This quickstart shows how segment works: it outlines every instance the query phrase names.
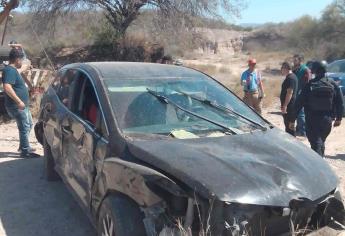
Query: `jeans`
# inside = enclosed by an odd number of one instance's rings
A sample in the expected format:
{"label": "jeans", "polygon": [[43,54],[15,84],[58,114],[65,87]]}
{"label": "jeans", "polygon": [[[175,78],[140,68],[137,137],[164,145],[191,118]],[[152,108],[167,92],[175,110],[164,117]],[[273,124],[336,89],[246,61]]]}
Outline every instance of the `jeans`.
{"label": "jeans", "polygon": [[304,108],[302,108],[297,117],[297,121],[296,132],[297,135],[305,136],[306,134],[305,119],[305,115]]}
{"label": "jeans", "polygon": [[24,110],[19,110],[18,108],[12,107],[6,107],[6,109],[10,117],[14,119],[16,121],[19,133],[20,149],[22,154],[26,154],[30,152],[29,135],[33,125],[32,118],[29,108],[26,107]]}
{"label": "jeans", "polygon": [[311,117],[307,117],[306,128],[306,133],[312,149],[316,152],[321,156],[324,157],[325,153],[325,143],[327,138],[331,131],[332,127],[332,118],[329,116],[313,116]]}

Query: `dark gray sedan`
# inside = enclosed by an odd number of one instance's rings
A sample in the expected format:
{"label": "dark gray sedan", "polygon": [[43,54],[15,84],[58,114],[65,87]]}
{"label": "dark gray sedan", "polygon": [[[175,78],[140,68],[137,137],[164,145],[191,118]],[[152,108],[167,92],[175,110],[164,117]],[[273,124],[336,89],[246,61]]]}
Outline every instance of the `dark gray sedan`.
{"label": "dark gray sedan", "polygon": [[345,59],[341,60],[338,60],[333,62],[329,64],[327,68],[328,76],[337,82],[338,82],[340,87],[341,87],[343,93],[345,96]]}
{"label": "dark gray sedan", "polygon": [[[338,60],[333,62],[328,65],[327,70],[327,76],[337,82],[339,86],[342,91],[344,98],[344,102],[345,100],[345,59],[341,60]],[[344,110],[344,117],[345,115],[345,108]],[[344,103],[344,109],[345,107],[345,101]]]}
{"label": "dark gray sedan", "polygon": [[39,120],[35,128],[37,138],[44,146],[45,173],[48,180],[63,180],[90,218],[100,235],[132,236],[145,235],[174,235],[181,231],[189,231],[194,235],[204,232],[208,235],[277,235],[298,232],[308,233],[335,222],[339,225],[345,224],[343,203],[337,189],[338,179],[324,160],[296,139],[274,127],[257,114],[225,87],[203,73],[183,67],[156,64],[103,62],[67,65],[59,71],[43,98]]}

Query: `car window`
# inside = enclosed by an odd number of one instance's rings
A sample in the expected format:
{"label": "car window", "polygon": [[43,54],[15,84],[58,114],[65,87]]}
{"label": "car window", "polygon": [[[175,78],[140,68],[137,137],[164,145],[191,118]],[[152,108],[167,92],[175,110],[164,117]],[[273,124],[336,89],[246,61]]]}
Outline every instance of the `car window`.
{"label": "car window", "polygon": [[345,61],[336,61],[338,62],[334,62],[330,64],[329,65],[327,69],[328,69],[328,72],[333,73],[345,73]]}
{"label": "car window", "polygon": [[62,71],[58,73],[55,79],[52,84],[52,86],[56,91],[60,101],[67,107],[69,108],[70,106],[70,96],[73,89],[72,88],[73,83],[76,76],[77,71],[75,70],[69,70],[65,71]]}
{"label": "car window", "polygon": [[61,79],[66,71],[65,70],[61,70],[57,72],[52,76],[54,77],[50,85],[52,89],[53,88],[55,90],[56,94],[58,94],[61,83]]}
{"label": "car window", "polygon": [[107,137],[106,125],[101,111],[99,102],[97,98],[95,89],[93,85],[87,75],[79,71],[77,76],[73,83],[73,95],[69,97],[72,99],[71,104],[71,111],[87,123],[87,124],[96,129],[96,132],[102,136]]}
{"label": "car window", "polygon": [[[343,79],[340,81],[340,85],[344,87],[345,87],[345,79]],[[345,96],[345,95],[344,94],[344,96]]]}
{"label": "car window", "polygon": [[97,130],[101,136],[105,137],[103,138],[108,138],[108,133],[105,122],[104,118],[100,112],[99,114],[100,118],[99,120],[100,122],[98,127],[101,127],[97,129]]}
{"label": "car window", "polygon": [[[200,77],[186,78],[167,78],[115,79],[106,79],[105,82],[108,90],[110,101],[120,128],[124,133],[165,134],[169,134],[175,130],[182,130],[194,133],[202,133],[219,132],[221,128],[208,120],[219,123],[239,132],[249,132],[257,128],[248,122],[233,113],[225,111],[216,107],[201,101],[210,101],[220,107],[234,111],[266,127],[267,123],[234,95],[219,84],[210,78],[200,75]],[[151,94],[148,89],[170,100],[172,102],[164,102]],[[176,104],[183,108],[207,119],[199,118],[172,105],[172,103]]]}

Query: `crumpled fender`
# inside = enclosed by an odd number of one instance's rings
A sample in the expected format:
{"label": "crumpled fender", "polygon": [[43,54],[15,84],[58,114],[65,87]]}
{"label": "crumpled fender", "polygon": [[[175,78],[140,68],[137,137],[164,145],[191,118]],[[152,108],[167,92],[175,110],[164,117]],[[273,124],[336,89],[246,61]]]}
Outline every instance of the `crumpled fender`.
{"label": "crumpled fender", "polygon": [[145,166],[117,158],[107,158],[104,162],[102,174],[104,183],[105,192],[119,192],[133,199],[139,206],[144,207],[151,206],[163,200],[153,192],[148,185],[155,185],[163,188],[173,194],[178,196],[184,194],[184,191],[171,179],[155,170]]}

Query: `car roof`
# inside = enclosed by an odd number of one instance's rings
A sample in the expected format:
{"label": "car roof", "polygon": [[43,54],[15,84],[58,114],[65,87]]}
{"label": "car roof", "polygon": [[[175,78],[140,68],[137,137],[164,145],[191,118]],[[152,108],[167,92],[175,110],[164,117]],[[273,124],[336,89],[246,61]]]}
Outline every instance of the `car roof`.
{"label": "car roof", "polygon": [[345,59],[339,59],[341,60],[336,60],[328,64],[330,65],[331,64],[343,62],[345,63]]}
{"label": "car roof", "polygon": [[179,66],[162,64],[154,63],[130,62],[90,62],[85,64],[90,66],[94,68],[98,73],[101,78],[105,80],[114,79],[126,79],[153,78],[157,77],[158,78],[194,77],[204,75],[200,72],[186,67]]}

